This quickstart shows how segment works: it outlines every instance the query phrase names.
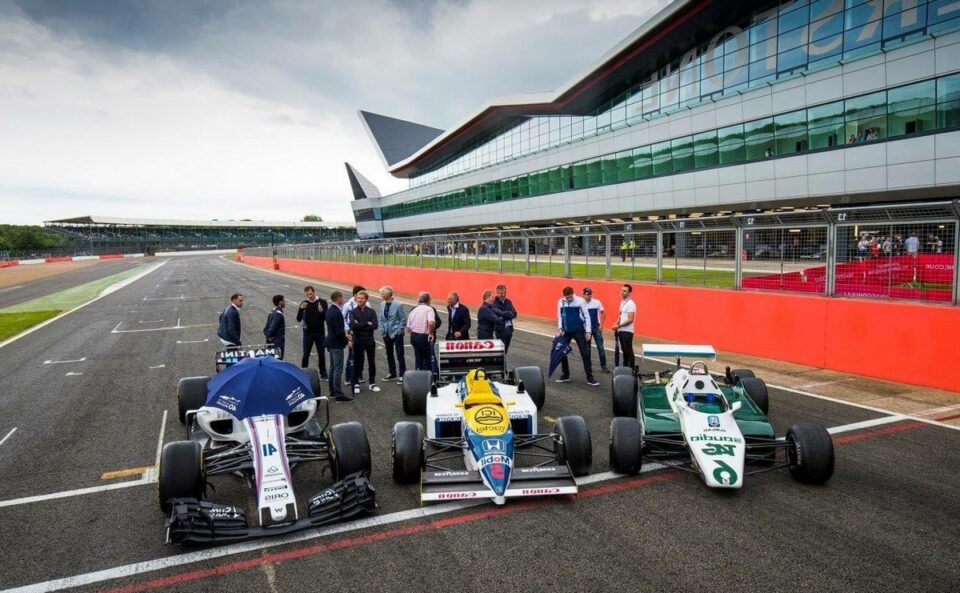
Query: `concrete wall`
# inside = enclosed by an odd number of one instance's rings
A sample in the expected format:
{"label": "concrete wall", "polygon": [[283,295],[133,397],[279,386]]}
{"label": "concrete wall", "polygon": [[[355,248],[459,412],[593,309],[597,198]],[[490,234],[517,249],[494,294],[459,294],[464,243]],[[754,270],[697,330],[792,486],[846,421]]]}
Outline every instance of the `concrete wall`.
{"label": "concrete wall", "polygon": [[[952,391],[960,391],[960,372],[949,362],[960,327],[960,308],[919,304],[742,291],[681,287],[634,283],[633,287],[638,310],[637,334],[682,343],[704,343],[728,351]],[[547,277],[279,259],[279,270],[350,285],[358,283],[374,289],[389,284],[398,292],[412,294],[425,290],[438,297],[457,289],[465,303],[475,311],[482,291],[504,282],[520,314],[554,320],[562,288],[568,284],[579,290],[588,281]],[[619,302],[620,283],[589,280],[596,296],[611,310]],[[244,263],[269,268],[274,266],[270,258],[243,256]]]}

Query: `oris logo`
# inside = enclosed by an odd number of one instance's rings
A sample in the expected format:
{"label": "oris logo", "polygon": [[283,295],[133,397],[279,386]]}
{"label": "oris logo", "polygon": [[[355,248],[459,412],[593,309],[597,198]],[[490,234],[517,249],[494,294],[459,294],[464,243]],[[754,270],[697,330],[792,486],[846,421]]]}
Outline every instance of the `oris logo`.
{"label": "oris logo", "polygon": [[528,489],[522,489],[521,492],[522,495],[542,495],[559,494],[560,492],[559,488],[532,488]]}
{"label": "oris logo", "polygon": [[490,350],[495,348],[495,343],[491,340],[486,340],[482,341],[448,341],[444,343],[444,350],[449,351],[485,350]]}

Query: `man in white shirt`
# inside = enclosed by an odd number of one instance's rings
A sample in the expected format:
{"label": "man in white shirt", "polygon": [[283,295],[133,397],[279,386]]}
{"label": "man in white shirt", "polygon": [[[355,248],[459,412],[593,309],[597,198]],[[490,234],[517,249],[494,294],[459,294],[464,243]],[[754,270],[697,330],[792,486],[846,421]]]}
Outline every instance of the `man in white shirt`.
{"label": "man in white shirt", "polygon": [[915,258],[917,257],[919,250],[919,240],[916,235],[916,233],[910,233],[909,237],[905,241],[904,243],[907,254]]}
{"label": "man in white shirt", "polygon": [[618,321],[613,327],[623,355],[623,366],[633,369],[635,366],[635,356],[633,351],[634,321],[636,313],[636,305],[632,299],[632,286],[628,284],[624,284],[621,289],[622,301],[619,308],[619,312]]}
{"label": "man in white shirt", "polygon": [[590,315],[591,327],[593,341],[596,345],[598,352],[601,369],[603,373],[609,373],[606,357],[603,338],[603,327],[606,321],[605,312],[603,305],[600,300],[593,297],[592,289],[589,287],[585,287],[582,292],[585,305]]}
{"label": "man in white shirt", "polygon": [[406,330],[409,334],[415,357],[415,370],[432,370],[431,362],[436,324],[436,316],[430,304],[431,298],[427,292],[421,292],[418,298],[418,305],[407,315]]}

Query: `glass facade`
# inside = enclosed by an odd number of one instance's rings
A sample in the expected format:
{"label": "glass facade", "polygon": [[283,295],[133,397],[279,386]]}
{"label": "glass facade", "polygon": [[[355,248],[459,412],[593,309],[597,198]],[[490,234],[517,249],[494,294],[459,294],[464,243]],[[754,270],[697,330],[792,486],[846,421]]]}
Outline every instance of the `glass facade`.
{"label": "glass facade", "polygon": [[[646,76],[644,80],[609,100],[590,116],[543,116],[533,117],[452,157],[432,170],[410,179],[411,187],[417,187],[596,134],[602,133],[768,82],[792,76],[798,73],[835,65],[840,61],[877,53],[914,40],[960,26],[960,4],[955,0],[792,0],[754,13],[744,22],[734,23],[715,34],[709,41],[688,51],[668,66]],[[747,145],[748,153],[765,152],[768,147],[763,136],[771,131],[761,126]],[[859,116],[865,127],[877,127],[877,133],[885,133],[887,122],[870,121],[870,100],[866,99]],[[811,148],[821,148],[833,135],[821,129],[814,142],[808,135]],[[915,121],[906,113],[903,121]],[[931,125],[928,121],[915,125]]]}
{"label": "glass facade", "polygon": [[383,207],[383,219],[389,219],[617,183],[711,167],[750,162],[780,156],[898,138],[912,134],[960,129],[960,73],[868,94],[639,147],[520,176],[491,182],[440,195]]}

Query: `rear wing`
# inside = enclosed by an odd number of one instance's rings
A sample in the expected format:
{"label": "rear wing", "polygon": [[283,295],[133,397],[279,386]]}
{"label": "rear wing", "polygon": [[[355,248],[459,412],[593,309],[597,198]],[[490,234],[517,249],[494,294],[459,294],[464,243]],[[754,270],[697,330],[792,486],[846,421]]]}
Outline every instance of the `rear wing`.
{"label": "rear wing", "polygon": [[245,358],[254,358],[267,357],[280,358],[280,349],[272,345],[256,345],[254,346],[243,346],[217,351],[215,360],[216,372],[220,372],[224,368],[231,366],[238,363]]}
{"label": "rear wing", "polygon": [[675,358],[679,368],[681,358],[703,358],[711,360],[716,360],[716,353],[713,347],[708,345],[690,345],[668,344],[650,344],[644,343],[642,346],[642,357],[664,357]]}
{"label": "rear wing", "polygon": [[437,343],[437,363],[440,381],[457,381],[473,369],[483,368],[488,378],[497,378],[504,379],[506,375],[505,349],[502,341],[494,338],[489,340],[468,340],[442,341]]}

